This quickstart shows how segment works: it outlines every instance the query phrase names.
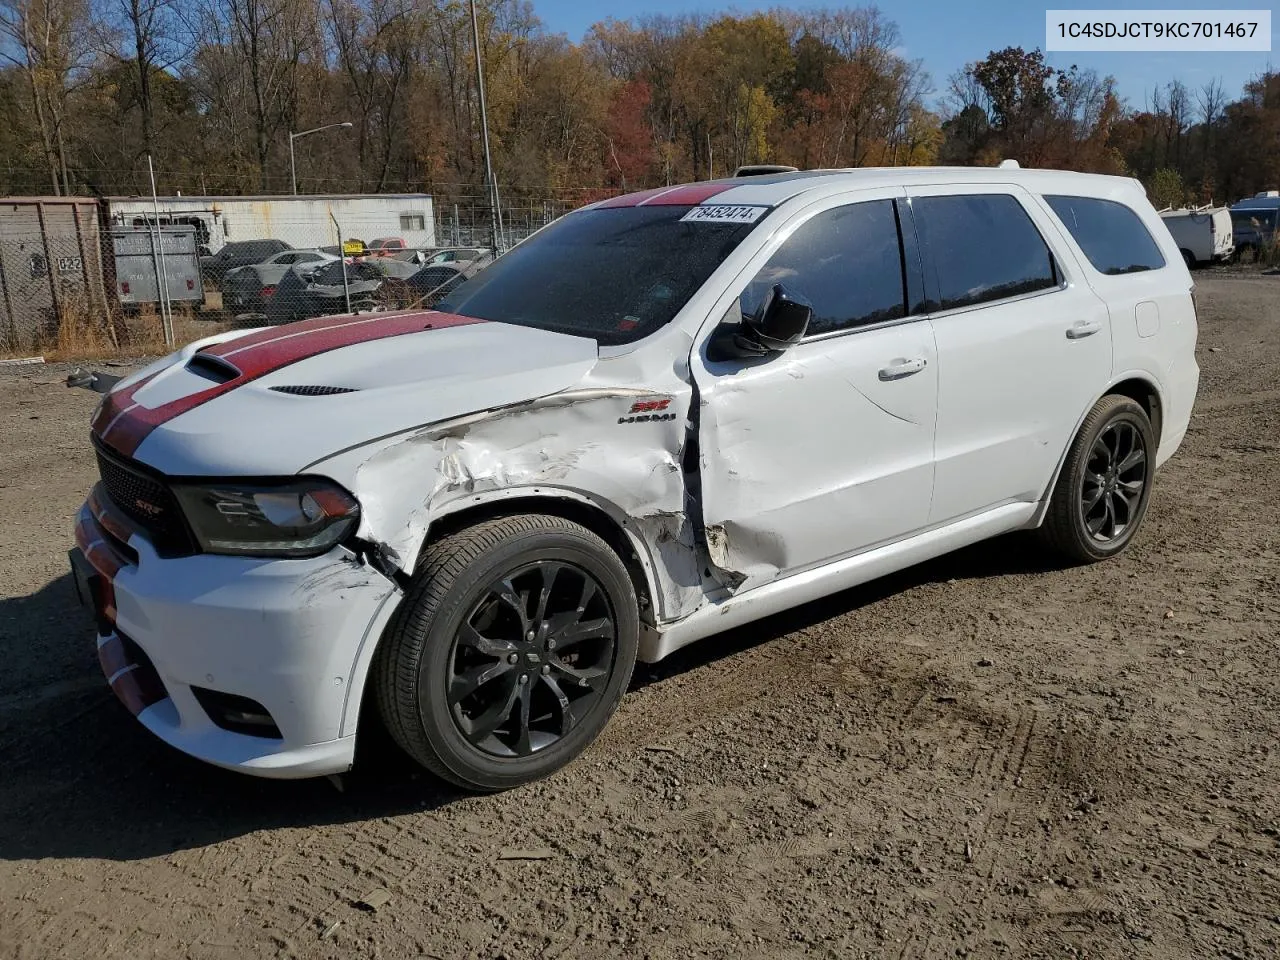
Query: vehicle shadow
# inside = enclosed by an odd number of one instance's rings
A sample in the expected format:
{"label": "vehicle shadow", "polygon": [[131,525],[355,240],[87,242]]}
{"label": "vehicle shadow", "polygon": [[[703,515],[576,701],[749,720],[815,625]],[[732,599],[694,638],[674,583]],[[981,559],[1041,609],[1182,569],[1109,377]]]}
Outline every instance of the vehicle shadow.
{"label": "vehicle shadow", "polygon": [[216,843],[258,830],[350,822],[440,807],[464,795],[409,762],[381,730],[359,743],[356,768],[336,785],[332,780],[272,781],[225,771],[188,758],[147,733],[114,697],[101,673],[87,613],[77,603],[70,575],[61,576],[30,596],[0,600],[0,618],[7,669],[0,678],[0,860],[76,857],[133,860]]}
{"label": "vehicle shadow", "polygon": [[981,542],[904,570],[767,617],[682,649],[655,664],[638,664],[631,685],[633,691],[672,676],[705,666],[916,587],[928,584],[1044,572],[1059,568],[1044,550],[1026,533],[1018,532]]}
{"label": "vehicle shadow", "polygon": [[[87,615],[77,604],[70,576],[62,576],[27,597],[0,600],[0,624],[6,625],[7,670],[0,682],[0,861],[68,857],[134,860],[214,844],[255,831],[345,823],[439,808],[466,795],[416,768],[375,724],[362,723],[363,730],[377,730],[359,743],[355,770],[338,780],[270,781],[221,770],[190,759],[148,735],[116,700],[100,674]],[[921,584],[1034,572],[1048,567],[1022,537],[1009,535],[742,627],[711,643],[696,644],[652,666],[640,665],[631,684],[633,690],[721,659]]]}

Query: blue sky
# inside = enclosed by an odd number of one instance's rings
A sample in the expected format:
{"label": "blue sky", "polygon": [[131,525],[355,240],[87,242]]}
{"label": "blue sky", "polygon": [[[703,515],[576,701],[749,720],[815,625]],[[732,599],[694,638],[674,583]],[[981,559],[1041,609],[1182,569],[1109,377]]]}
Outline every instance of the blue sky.
{"label": "blue sky", "polygon": [[[1267,9],[1267,4],[1252,0],[1151,3],[1125,2],[1074,4],[1062,1],[1033,4],[1011,0],[909,0],[897,4],[881,3],[880,8],[899,25],[906,57],[923,59],[939,96],[945,91],[947,78],[953,71],[995,49],[1012,46],[1045,48],[1045,10],[1052,9]],[[1273,11],[1273,53],[1051,53],[1046,56],[1051,65],[1065,69],[1073,64],[1117,77],[1120,95],[1134,108],[1141,108],[1154,88],[1176,77],[1195,90],[1216,77],[1221,78],[1229,99],[1238,98],[1246,81],[1272,64],[1280,65],[1275,29],[1280,21]],[[728,3],[711,0],[610,0],[605,5],[576,0],[532,0],[536,11],[548,28],[578,41],[592,24],[609,16],[621,19],[647,14],[747,12],[778,7],[794,9],[843,6],[836,0],[738,0]]]}

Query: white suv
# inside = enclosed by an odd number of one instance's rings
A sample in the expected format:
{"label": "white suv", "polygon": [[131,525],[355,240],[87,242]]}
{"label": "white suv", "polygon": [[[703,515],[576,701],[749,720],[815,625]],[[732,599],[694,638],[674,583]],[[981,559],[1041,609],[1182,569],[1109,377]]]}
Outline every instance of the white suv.
{"label": "white suv", "polygon": [[685,644],[1000,533],[1034,529],[1069,562],[1099,561],[1125,549],[1141,525],[1157,467],[1180,446],[1199,382],[1192,284],[1179,251],[1135,180],[1046,171],[909,168],[791,173],[670,187],[606,201],[563,217],[454,290],[439,311],[332,316],[254,332],[236,331],[196,343],[115,386],[92,420],[102,479],[79,514],[73,564],[98,614],[100,659],[114,689],[148,728],[179,749],[219,765],[265,776],[300,777],[348,769],[366,695],[405,752],[441,776],[474,790],[502,789],[548,774],[584,750],[619,703],[637,658],[656,661]]}

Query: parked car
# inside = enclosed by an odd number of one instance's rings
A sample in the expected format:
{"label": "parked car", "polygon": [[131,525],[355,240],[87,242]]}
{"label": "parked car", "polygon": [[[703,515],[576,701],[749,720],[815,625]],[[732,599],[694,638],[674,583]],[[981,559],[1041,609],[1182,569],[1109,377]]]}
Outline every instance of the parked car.
{"label": "parked car", "polygon": [[99,656],[114,689],[147,728],[180,750],[234,770],[283,778],[333,773],[350,767],[362,717],[378,715],[407,754],[438,775],[472,790],[500,790],[547,775],[584,751],[620,702],[637,659],[657,661],[686,644],[996,535],[1029,529],[1069,564],[1104,560],[1125,551],[1142,527],[1157,469],[1180,447],[1198,386],[1193,285],[1178,248],[1135,180],[1037,170],[899,168],[783,174],[671,187],[605,200],[562,217],[456,287],[436,309],[317,318],[288,328],[221,334],[195,343],[121,381],[101,402],[91,425],[102,478],[78,515],[73,568],[97,615]]}
{"label": "parked car", "polygon": [[228,243],[215,254],[201,258],[201,271],[206,280],[219,281],[228,272],[233,269],[263,262],[278,252],[292,249],[291,245],[284,241],[275,239],[263,239]]}
{"label": "parked car", "polygon": [[1188,268],[1193,268],[1199,263],[1230,260],[1235,250],[1233,235],[1233,223],[1229,209],[1223,207],[1161,211],[1159,215],[1173,237]]}
{"label": "parked car", "polygon": [[1234,204],[1230,211],[1233,224],[1234,243],[1238,255],[1243,256],[1247,253],[1256,254],[1260,246],[1275,240],[1278,214],[1280,214],[1280,194],[1275,191],[1266,191]]}
{"label": "parked car", "polygon": [[372,240],[368,247],[370,255],[381,257],[389,256],[403,251],[407,248],[404,239],[400,237],[383,237]]}
{"label": "parked car", "polygon": [[288,250],[275,254],[262,263],[233,269],[227,272],[221,283],[224,299],[224,308],[238,316],[264,314],[266,302],[274,296],[283,277],[293,267],[317,266],[322,263],[336,261],[338,257],[317,249],[305,250]]}
{"label": "parked car", "polygon": [[[344,262],[336,258],[317,266],[305,265],[289,269],[280,280],[273,295],[265,303],[265,316],[269,323],[284,323],[315,317],[348,312],[348,300],[352,311],[369,310],[378,305],[377,294],[385,279],[385,274],[372,263],[365,261]],[[346,275],[345,287],[343,280],[344,270]]]}
{"label": "parked car", "polygon": [[445,298],[464,281],[477,273],[493,260],[486,251],[473,251],[479,255],[472,259],[437,262],[423,267],[409,278],[408,283],[415,293],[418,303],[423,306],[434,306]]}
{"label": "parked car", "polygon": [[483,248],[448,247],[444,248],[428,248],[408,250],[395,254],[393,259],[415,263],[420,267],[438,264],[464,261],[469,262],[485,258],[491,258],[491,252]]}

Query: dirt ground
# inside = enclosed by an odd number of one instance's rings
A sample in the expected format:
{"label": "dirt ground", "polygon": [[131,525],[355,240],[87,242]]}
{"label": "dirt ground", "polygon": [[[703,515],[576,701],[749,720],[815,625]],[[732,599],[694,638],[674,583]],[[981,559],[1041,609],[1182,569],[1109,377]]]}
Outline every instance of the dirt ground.
{"label": "dirt ground", "polygon": [[[372,746],[339,791],[331,781],[268,783],[205,767],[159,744],[116,703],[99,673],[86,616],[75,606],[66,561],[72,514],[95,478],[86,429],[95,397],[59,386],[65,367],[36,367],[0,372],[0,788],[0,957],[250,958],[953,957],[1269,958],[1280,949],[1280,276],[1199,271],[1201,395],[1186,444],[1159,476],[1146,527],[1124,558],[1089,568],[1052,569],[1022,537],[1004,538],[704,643],[652,668],[641,667],[616,719],[584,758],[547,782],[494,797],[459,796],[415,771],[388,746]],[[374,911],[359,903],[376,890],[391,897]]]}

